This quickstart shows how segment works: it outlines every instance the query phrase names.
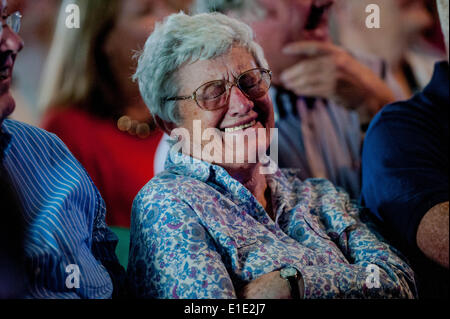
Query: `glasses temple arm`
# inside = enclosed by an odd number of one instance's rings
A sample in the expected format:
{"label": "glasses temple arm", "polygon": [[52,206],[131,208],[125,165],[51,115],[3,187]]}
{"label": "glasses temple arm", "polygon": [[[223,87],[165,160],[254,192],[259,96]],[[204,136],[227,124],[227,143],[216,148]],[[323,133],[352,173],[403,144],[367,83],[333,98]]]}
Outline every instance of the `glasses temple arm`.
{"label": "glasses temple arm", "polygon": [[180,96],[178,97],[166,98],[166,101],[170,101],[183,100],[195,99],[195,97],[193,96]]}

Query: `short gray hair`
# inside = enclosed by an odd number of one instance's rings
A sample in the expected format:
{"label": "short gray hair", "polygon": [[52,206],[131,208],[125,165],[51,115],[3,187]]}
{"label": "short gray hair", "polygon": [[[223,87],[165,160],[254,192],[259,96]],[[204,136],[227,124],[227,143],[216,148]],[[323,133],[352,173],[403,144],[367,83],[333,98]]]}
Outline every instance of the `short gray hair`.
{"label": "short gray hair", "polygon": [[179,89],[177,81],[177,70],[187,63],[193,63],[200,60],[209,60],[225,54],[230,51],[233,46],[240,46],[248,50],[253,56],[257,65],[264,68],[268,68],[268,63],[264,57],[262,49],[254,40],[254,34],[249,26],[237,20],[218,13],[201,14],[189,16],[181,12],[167,17],[164,22],[157,24],[153,32],[146,41],[144,49],[139,56],[137,70],[133,78],[138,81],[141,94],[151,113],[157,116],[166,122],[179,123],[180,117],[176,101],[167,101],[167,99],[178,95]]}

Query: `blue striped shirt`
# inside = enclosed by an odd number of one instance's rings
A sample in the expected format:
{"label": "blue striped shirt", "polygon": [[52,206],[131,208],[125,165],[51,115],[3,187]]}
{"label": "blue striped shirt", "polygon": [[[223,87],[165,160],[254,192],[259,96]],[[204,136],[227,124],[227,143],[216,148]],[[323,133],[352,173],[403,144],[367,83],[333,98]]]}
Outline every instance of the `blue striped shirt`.
{"label": "blue striped shirt", "polygon": [[0,153],[3,157],[3,163],[11,178],[12,183],[23,205],[26,228],[25,246],[26,264],[29,275],[29,283],[25,297],[32,298],[111,298],[113,290],[112,274],[114,270],[120,269],[114,250],[118,239],[105,224],[105,204],[94,184],[82,166],[73,156],[61,140],[54,135],[43,130],[12,120],[5,120],[0,135]]}

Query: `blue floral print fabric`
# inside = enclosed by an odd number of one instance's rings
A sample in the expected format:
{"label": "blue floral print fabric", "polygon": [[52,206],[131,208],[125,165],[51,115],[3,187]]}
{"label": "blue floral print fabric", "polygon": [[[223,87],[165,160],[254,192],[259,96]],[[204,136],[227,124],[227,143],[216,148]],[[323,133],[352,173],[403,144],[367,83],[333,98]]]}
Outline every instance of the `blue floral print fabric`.
{"label": "blue floral print fabric", "polygon": [[128,275],[131,291],[138,298],[181,298],[185,299],[218,298],[236,298],[239,290],[257,277],[289,266],[297,268],[303,277],[305,288],[304,298],[414,298],[416,294],[414,274],[405,260],[368,224],[361,222],[360,208],[349,200],[348,194],[324,179],[299,180],[296,170],[278,170],[274,175],[267,175],[267,181],[271,191],[275,217],[274,221],[250,192],[221,167],[174,152],[170,152],[163,172],[152,179],[138,194],[133,205]]}

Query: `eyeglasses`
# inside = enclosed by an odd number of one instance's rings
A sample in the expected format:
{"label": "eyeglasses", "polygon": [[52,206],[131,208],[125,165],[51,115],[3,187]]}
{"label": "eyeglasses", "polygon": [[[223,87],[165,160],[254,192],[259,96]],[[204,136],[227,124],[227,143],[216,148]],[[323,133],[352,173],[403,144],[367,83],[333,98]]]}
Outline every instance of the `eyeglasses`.
{"label": "eyeglasses", "polygon": [[235,86],[239,88],[243,94],[251,100],[260,98],[266,94],[270,88],[272,75],[271,71],[263,68],[255,68],[242,73],[236,79],[234,83],[226,80],[217,80],[205,83],[195,90],[191,96],[182,96],[167,98],[166,101],[185,100],[194,100],[200,108],[211,111],[219,109],[227,105],[232,86]]}
{"label": "eyeglasses", "polygon": [[4,18],[3,17],[0,26],[0,35],[1,35],[5,26],[8,26],[13,32],[18,33],[20,30],[22,17],[21,12],[17,11]]}

